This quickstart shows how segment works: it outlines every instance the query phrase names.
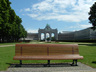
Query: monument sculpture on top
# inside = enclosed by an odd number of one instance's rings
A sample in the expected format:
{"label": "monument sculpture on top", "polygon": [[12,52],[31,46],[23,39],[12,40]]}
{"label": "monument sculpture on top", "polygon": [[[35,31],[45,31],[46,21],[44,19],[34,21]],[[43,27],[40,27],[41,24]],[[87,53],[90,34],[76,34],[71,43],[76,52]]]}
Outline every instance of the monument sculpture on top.
{"label": "monument sculpture on top", "polygon": [[[39,27],[38,33],[38,37],[40,41],[41,39],[41,33],[44,33],[44,39],[46,42],[49,41],[50,43],[52,36],[52,32],[54,35],[55,40],[58,40],[58,30],[56,29],[52,29],[48,23],[44,29],[40,29]],[[49,35],[49,39],[48,41],[47,38],[47,32]]]}

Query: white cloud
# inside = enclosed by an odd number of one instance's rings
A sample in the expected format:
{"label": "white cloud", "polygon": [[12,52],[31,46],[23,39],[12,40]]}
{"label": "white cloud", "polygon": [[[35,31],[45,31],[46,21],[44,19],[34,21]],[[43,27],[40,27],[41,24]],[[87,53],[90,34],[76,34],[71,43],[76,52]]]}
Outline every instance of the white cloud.
{"label": "white cloud", "polygon": [[23,10],[27,11],[31,11],[31,9],[30,8],[26,8]]}
{"label": "white cloud", "polygon": [[93,27],[92,26],[91,24],[76,24],[75,26],[71,26],[70,28],[77,29],[84,29],[89,27]]}
{"label": "white cloud", "polygon": [[36,29],[28,29],[27,32],[30,33],[38,33],[38,30]]}
{"label": "white cloud", "polygon": [[24,9],[20,9],[19,13],[20,12],[24,12],[22,11],[27,12],[31,11],[31,9],[30,8],[26,8]]}
{"label": "white cloud", "polygon": [[29,14],[27,15],[38,20],[47,20],[54,19],[60,21],[74,22],[78,22],[88,19],[88,15],[86,15],[82,13],[77,12],[79,13],[78,14],[76,13],[72,14],[68,14],[64,15],[57,14],[51,13],[53,14],[49,13],[46,15],[33,14]]}
{"label": "white cloud", "polygon": [[52,6],[53,5],[51,5],[45,1],[42,2],[37,4],[35,4],[31,7],[35,10],[43,11],[47,11],[51,10]]}
{"label": "white cloud", "polygon": [[65,21],[76,22],[80,22],[86,20],[88,20],[88,13],[90,10],[90,8],[96,0],[42,0],[44,1],[34,4],[33,4],[31,8],[26,8],[25,11],[29,11],[32,13],[28,14],[27,15],[35,19],[40,20],[50,20],[54,19],[60,21]]}
{"label": "white cloud", "polygon": [[93,26],[91,24],[85,25],[80,25],[80,24],[78,25],[82,28],[86,28],[91,27]]}
{"label": "white cloud", "polygon": [[35,18],[39,15],[35,14],[26,14],[29,16],[33,18]]}

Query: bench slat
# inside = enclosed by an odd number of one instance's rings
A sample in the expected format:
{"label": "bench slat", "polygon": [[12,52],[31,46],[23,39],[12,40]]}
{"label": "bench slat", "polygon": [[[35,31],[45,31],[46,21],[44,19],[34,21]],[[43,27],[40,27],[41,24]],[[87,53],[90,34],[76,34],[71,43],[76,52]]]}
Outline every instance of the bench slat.
{"label": "bench slat", "polygon": [[34,47],[28,46],[30,47],[22,47],[22,55],[29,55],[33,56],[34,55],[46,55],[47,57],[47,49],[43,47]]}
{"label": "bench slat", "polygon": [[53,55],[51,56],[16,56],[12,59],[17,60],[69,60],[72,59],[70,60],[79,59],[83,59],[83,56],[75,55],[54,55],[56,56]]}

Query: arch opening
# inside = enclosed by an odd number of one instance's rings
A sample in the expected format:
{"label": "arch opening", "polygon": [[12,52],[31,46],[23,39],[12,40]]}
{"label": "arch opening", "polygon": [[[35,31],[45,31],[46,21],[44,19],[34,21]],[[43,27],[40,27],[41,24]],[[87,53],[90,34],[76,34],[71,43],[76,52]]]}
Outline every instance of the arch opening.
{"label": "arch opening", "polygon": [[41,40],[44,40],[44,33],[41,33]]}
{"label": "arch opening", "polygon": [[55,34],[53,33],[50,35],[52,36],[51,39],[53,41],[55,41]]}
{"label": "arch opening", "polygon": [[46,40],[49,41],[50,40],[50,36],[49,33],[46,33]]}

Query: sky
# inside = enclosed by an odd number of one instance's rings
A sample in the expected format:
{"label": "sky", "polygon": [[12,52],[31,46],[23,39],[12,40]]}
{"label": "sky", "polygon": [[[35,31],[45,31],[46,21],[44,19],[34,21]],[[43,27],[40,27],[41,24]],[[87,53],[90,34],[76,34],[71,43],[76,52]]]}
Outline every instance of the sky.
{"label": "sky", "polygon": [[94,4],[95,1],[96,3],[96,0],[9,0],[11,3],[11,7],[22,20],[22,24],[27,32],[32,33],[38,33],[38,29],[41,28],[39,29],[44,29],[47,24],[49,24],[52,29],[56,29],[57,27],[58,31],[58,32],[67,31],[76,31],[84,29],[92,26],[93,25],[89,23],[88,16],[89,18],[88,12],[90,11],[90,7]]}

